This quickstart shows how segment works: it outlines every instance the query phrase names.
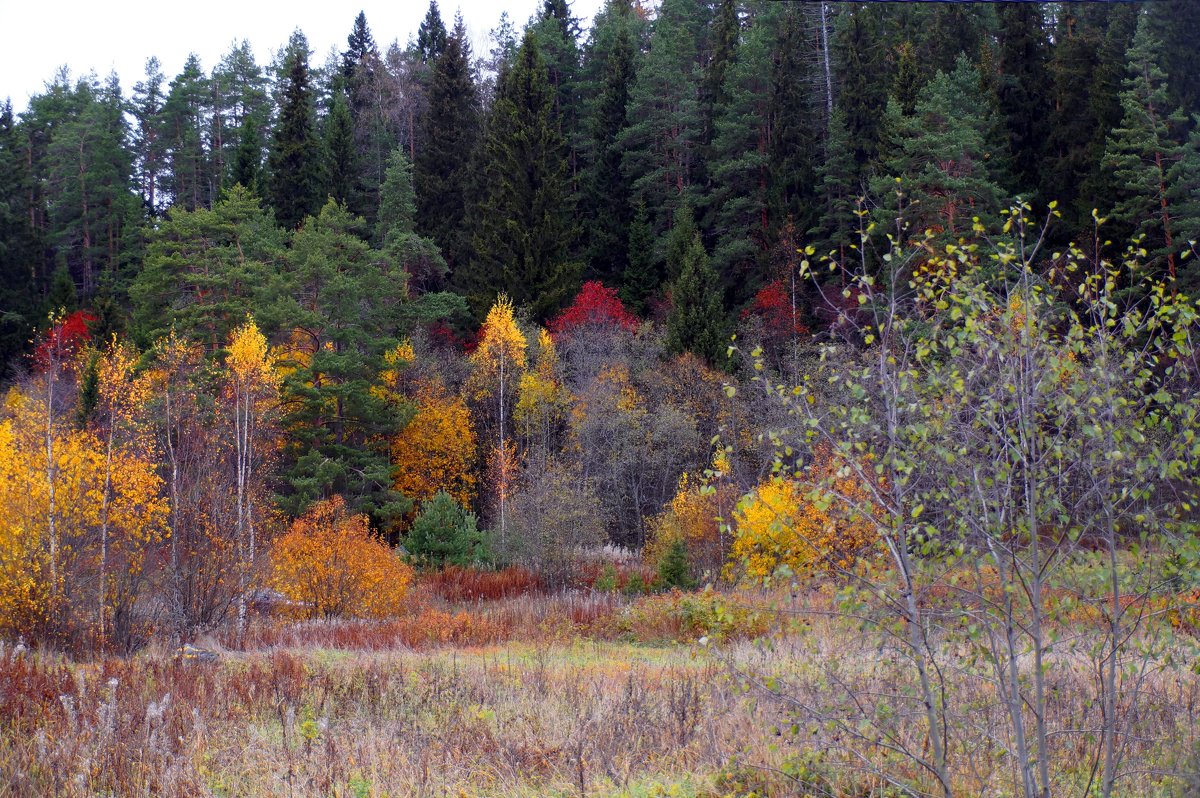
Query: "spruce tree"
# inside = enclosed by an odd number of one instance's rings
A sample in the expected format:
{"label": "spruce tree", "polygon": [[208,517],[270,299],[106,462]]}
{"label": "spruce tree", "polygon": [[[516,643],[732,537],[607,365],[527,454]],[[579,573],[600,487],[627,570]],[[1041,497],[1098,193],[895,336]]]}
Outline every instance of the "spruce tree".
{"label": "spruce tree", "polygon": [[716,120],[716,133],[710,148],[709,172],[713,182],[707,196],[708,227],[716,241],[713,257],[714,266],[737,303],[749,298],[758,289],[760,266],[771,241],[770,208],[771,150],[773,90],[772,57],[783,5],[766,6],[756,17],[737,51],[736,61],[727,70],[723,93],[725,101]]}
{"label": "spruce tree", "polygon": [[768,221],[774,237],[788,217],[805,231],[817,220],[816,181],[824,113],[810,87],[818,77],[813,60],[805,55],[805,47],[812,35],[801,5],[785,4],[778,8],[768,6],[771,14],[778,17],[771,43],[770,64],[771,81],[767,146],[770,175],[768,181],[769,202]]}
{"label": "spruce tree", "polygon": [[702,121],[699,108],[700,48],[699,43],[705,29],[706,17],[701,4],[688,0],[664,0],[655,21],[649,51],[644,57],[628,101],[629,125],[620,136],[620,145],[623,150],[622,169],[631,186],[631,199],[645,203],[650,212],[655,233],[662,234],[672,226],[672,217],[689,192],[696,167],[697,150],[702,139]]}
{"label": "spruce tree", "polygon": [[238,146],[231,165],[229,181],[230,185],[239,185],[257,194],[261,191],[262,159],[262,140],[258,124],[253,116],[247,116],[238,132]]}
{"label": "spruce tree", "polygon": [[422,128],[422,144],[413,162],[413,181],[416,192],[416,215],[417,229],[436,243],[453,269],[463,267],[469,259],[470,242],[465,219],[472,180],[472,159],[479,140],[479,98],[472,78],[471,51],[465,26],[459,17],[442,53],[436,61]]}
{"label": "spruce tree", "polygon": [[436,0],[430,0],[430,4],[426,14],[418,29],[416,45],[421,62],[425,64],[434,64],[440,57],[448,42],[447,30],[441,17],[438,5]]}
{"label": "spruce tree", "polygon": [[348,104],[342,95],[336,94],[329,114],[325,120],[324,140],[322,150],[324,161],[322,173],[323,194],[344,204],[353,212],[361,207],[360,197],[361,193],[357,187],[358,169],[358,159],[354,139],[353,123]]}
{"label": "spruce tree", "polygon": [[24,156],[28,147],[23,130],[16,124],[10,100],[0,105],[0,307],[3,311],[0,315],[0,380],[8,378],[8,368],[27,347],[33,329],[40,315],[38,284],[33,277],[38,254],[37,239],[30,223],[29,198],[32,187],[32,178]]}
{"label": "spruce tree", "polygon": [[444,490],[440,490],[429,500],[422,503],[421,512],[416,518],[404,542],[406,551],[415,564],[427,568],[437,568],[449,565],[464,567],[480,563],[486,559],[482,533],[478,529],[475,515],[467,510]]}
{"label": "spruce tree", "polygon": [[665,244],[663,254],[666,278],[670,283],[678,279],[682,271],[684,263],[693,241],[699,234],[690,204],[685,201],[676,214],[673,226],[665,238]]}
{"label": "spruce tree", "polygon": [[211,156],[213,160],[213,172],[221,179],[220,188],[228,188],[238,181],[232,175],[240,157],[243,168],[247,164],[246,153],[239,155],[239,151],[247,144],[243,135],[251,124],[256,132],[257,148],[254,162],[262,163],[262,132],[268,127],[271,111],[266,75],[256,62],[253,51],[248,41],[244,40],[232,47],[213,71],[210,83],[213,95],[213,111],[210,124]]}
{"label": "spruce tree", "polygon": [[997,81],[997,103],[1008,152],[1011,158],[1015,189],[1027,197],[1045,186],[1047,181],[1042,177],[1045,146],[1051,109],[1051,88],[1048,67],[1049,44],[1041,5],[1034,3],[1003,3],[999,8],[1000,23],[999,70]]}
{"label": "spruce tree", "polygon": [[595,68],[602,69],[590,121],[591,145],[591,163],[587,179],[586,203],[589,275],[610,284],[617,282],[627,270],[628,254],[625,245],[630,235],[630,185],[621,168],[623,150],[619,139],[628,125],[627,108],[635,74],[635,47],[633,12],[628,0],[611,0],[597,26],[593,40],[595,44],[589,54]]}
{"label": "spruce tree", "polygon": [[619,294],[620,299],[635,313],[642,314],[646,312],[649,298],[660,288],[662,281],[661,272],[656,266],[653,236],[647,210],[644,203],[639,203],[629,226],[626,265]]}
{"label": "spruce tree", "polygon": [[473,311],[482,318],[498,293],[507,293],[516,304],[528,306],[535,319],[542,320],[553,314],[575,293],[581,268],[570,256],[578,231],[571,205],[565,145],[554,118],[554,96],[533,32],[527,32],[492,108],[484,144],[486,197],[479,208],[478,230],[474,239],[475,256],[470,275],[465,281]]}
{"label": "spruce tree", "polygon": [[393,151],[382,187],[380,208],[376,225],[375,237],[388,261],[405,272],[409,288],[423,293],[440,287],[448,271],[446,262],[435,242],[415,232],[416,199],[413,184],[412,169],[402,148]]}
{"label": "spruce tree", "polygon": [[666,323],[666,345],[669,352],[676,353],[691,352],[714,366],[723,367],[727,364],[728,339],[719,279],[711,265],[698,233],[693,238],[684,255],[679,277],[672,285],[672,307]]}
{"label": "spruce tree", "polygon": [[275,126],[268,159],[267,197],[280,224],[286,228],[294,229],[308,216],[316,213],[320,207],[319,143],[315,129],[313,89],[308,65],[309,51],[306,38],[299,30],[292,34],[282,60],[279,116]]}

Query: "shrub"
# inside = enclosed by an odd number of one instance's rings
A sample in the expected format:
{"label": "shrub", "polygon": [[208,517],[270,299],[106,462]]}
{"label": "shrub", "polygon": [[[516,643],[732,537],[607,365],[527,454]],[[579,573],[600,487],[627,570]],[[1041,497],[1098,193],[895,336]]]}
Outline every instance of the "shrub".
{"label": "shrub", "polygon": [[689,590],[695,586],[695,580],[690,576],[687,547],[683,539],[677,538],[672,543],[658,563],[657,586],[661,589],[667,589],[676,588],[684,590]]}
{"label": "shrub", "polygon": [[431,500],[423,503],[421,512],[414,522],[405,542],[409,556],[414,563],[424,567],[437,567],[447,565],[464,567],[481,562],[487,557],[483,536],[477,528],[476,518],[444,490],[439,490]]}
{"label": "shrub", "polygon": [[288,532],[274,543],[272,553],[274,586],[287,597],[303,605],[303,614],[310,618],[355,616],[381,618],[399,614],[412,579],[412,571],[389,546],[371,532],[366,515],[349,513],[341,496],[319,503],[292,524]]}

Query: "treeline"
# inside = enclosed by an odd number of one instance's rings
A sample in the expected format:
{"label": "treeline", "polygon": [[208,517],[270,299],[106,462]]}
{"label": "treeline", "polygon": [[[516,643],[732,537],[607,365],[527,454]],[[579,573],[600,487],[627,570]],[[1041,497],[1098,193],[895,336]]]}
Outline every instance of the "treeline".
{"label": "treeline", "polygon": [[[0,600],[11,627],[55,639],[117,641],[127,649],[163,623],[181,637],[239,617],[268,578],[272,539],[298,546],[274,560],[313,574],[311,538],[367,546],[343,562],[381,562],[375,536],[403,546],[414,565],[523,563],[559,584],[575,577],[585,553],[609,543],[646,553],[676,585],[721,576],[732,555],[758,576],[811,558],[776,541],[780,517],[802,522],[831,553],[864,545],[873,535],[837,520],[779,473],[777,437],[796,423],[778,401],[733,387],[753,373],[795,387],[819,364],[828,332],[870,346],[851,326],[873,280],[900,250],[914,275],[953,280],[953,259],[979,266],[988,236],[1007,235],[1004,212],[1014,195],[1056,210],[1035,265],[1067,302],[1072,288],[1053,246],[1067,251],[1074,269],[1128,261],[1185,297],[1196,288],[1195,241],[1200,234],[1200,139],[1197,56],[1186,40],[1196,4],[820,4],[666,0],[654,10],[614,0],[598,15],[585,41],[563,0],[549,0],[520,37],[502,18],[487,58],[472,55],[461,18],[447,28],[433,3],[413,43],[381,53],[360,13],[341,58],[317,68],[299,31],[268,70],[241,44],[208,75],[195,58],[169,84],[153,61],[128,100],[116,81],[55,79],[20,117],[0,116],[0,270],[9,390],[0,431]],[[832,481],[844,470],[832,450],[795,453]],[[1124,275],[1112,296],[1134,307],[1152,283]],[[862,480],[837,486],[843,497],[873,488]],[[984,269],[1001,280],[1006,260]]]}
{"label": "treeline", "polygon": [[[153,58],[128,97],[115,78],[56,76],[18,117],[6,106],[0,117],[0,280],[3,285],[3,360],[12,367],[49,310],[80,303],[98,315],[105,330],[129,329],[149,343],[125,311],[161,227],[179,211],[212,210],[238,184],[260,199],[276,226],[295,231],[331,197],[364,222],[355,235],[387,253],[415,293],[448,289],[466,298],[476,323],[502,291],[543,322],[567,304],[584,279],[615,287],[633,312],[662,315],[678,275],[668,267],[667,233],[691,215],[720,290],[711,305],[725,319],[750,306],[800,240],[826,251],[854,239],[842,221],[858,200],[889,213],[902,204],[916,227],[932,227],[953,238],[978,216],[987,221],[1012,197],[1059,202],[1065,217],[1053,235],[1063,243],[1087,229],[1093,209],[1115,221],[1114,241],[1142,232],[1157,266],[1193,283],[1194,271],[1175,261],[1197,233],[1199,63],[1189,37],[1199,21],[1195,4],[1182,0],[1148,4],[827,4],[665,0],[655,8],[626,0],[607,3],[584,37],[565,0],[548,0],[520,36],[506,16],[492,32],[490,52],[473,54],[462,18],[447,26],[435,2],[409,44],[379,48],[363,14],[355,18],[341,57],[319,66],[298,30],[270,66],[258,65],[245,41],[208,71],[194,56],[170,79]],[[412,172],[412,229],[393,230],[385,189],[388,169],[404,158]],[[907,196],[898,199],[891,180],[909,177]],[[158,310],[178,310],[190,301],[181,295]]]}

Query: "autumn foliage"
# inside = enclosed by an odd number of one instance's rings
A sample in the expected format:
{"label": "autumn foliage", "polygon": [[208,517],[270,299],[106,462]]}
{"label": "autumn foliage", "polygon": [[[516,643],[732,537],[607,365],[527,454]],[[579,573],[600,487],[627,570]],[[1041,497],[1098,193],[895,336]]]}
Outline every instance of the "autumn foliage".
{"label": "autumn foliage", "polygon": [[827,448],[818,448],[802,480],[777,475],[771,476],[740,501],[734,513],[735,533],[732,549],[732,558],[744,564],[746,575],[754,579],[770,577],[780,565],[798,572],[832,571],[849,567],[876,539],[874,520],[861,518],[855,505],[867,502],[867,492],[853,476],[842,473]]}
{"label": "autumn foliage", "polygon": [[300,614],[310,618],[351,616],[380,618],[393,616],[401,612],[414,573],[390,547],[371,532],[367,515],[349,513],[341,496],[317,504],[292,524],[287,532],[275,542],[272,551],[275,588],[302,607]]}
{"label": "autumn foliage", "polygon": [[598,281],[589,281],[584,284],[572,304],[549,322],[550,332],[557,338],[571,335],[576,330],[586,327],[633,330],[638,326],[638,319],[627,310],[619,298],[615,289],[607,287]]}
{"label": "autumn foliage", "polygon": [[415,392],[417,413],[392,442],[392,461],[396,468],[395,488],[416,503],[429,500],[440,490],[444,490],[461,504],[469,505],[474,498],[476,483],[475,467],[476,449],[476,434],[469,410],[462,399],[449,393],[440,384],[421,384]]}

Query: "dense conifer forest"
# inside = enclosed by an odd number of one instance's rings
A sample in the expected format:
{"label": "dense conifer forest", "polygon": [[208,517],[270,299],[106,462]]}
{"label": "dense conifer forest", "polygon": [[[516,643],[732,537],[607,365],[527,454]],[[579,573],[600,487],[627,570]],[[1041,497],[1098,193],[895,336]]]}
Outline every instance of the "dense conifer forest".
{"label": "dense conifer forest", "polygon": [[[608,0],[586,29],[565,0],[547,0],[523,26],[504,14],[476,53],[463,20],[432,2],[417,31],[373,31],[364,13],[346,20],[346,48],[321,62],[298,29],[268,65],[242,40],[213,65],[192,56],[174,77],[149,55],[142,77],[55,74],[21,112],[0,106],[0,795],[497,795],[726,796],[1189,795],[1200,781],[1195,663],[1200,594],[1200,348],[1200,3],[871,3],[744,0]],[[238,729],[251,716],[272,730],[259,758],[234,753],[207,728]],[[374,746],[394,733],[405,740],[395,758]],[[353,666],[326,659],[326,648],[358,652]]]}

